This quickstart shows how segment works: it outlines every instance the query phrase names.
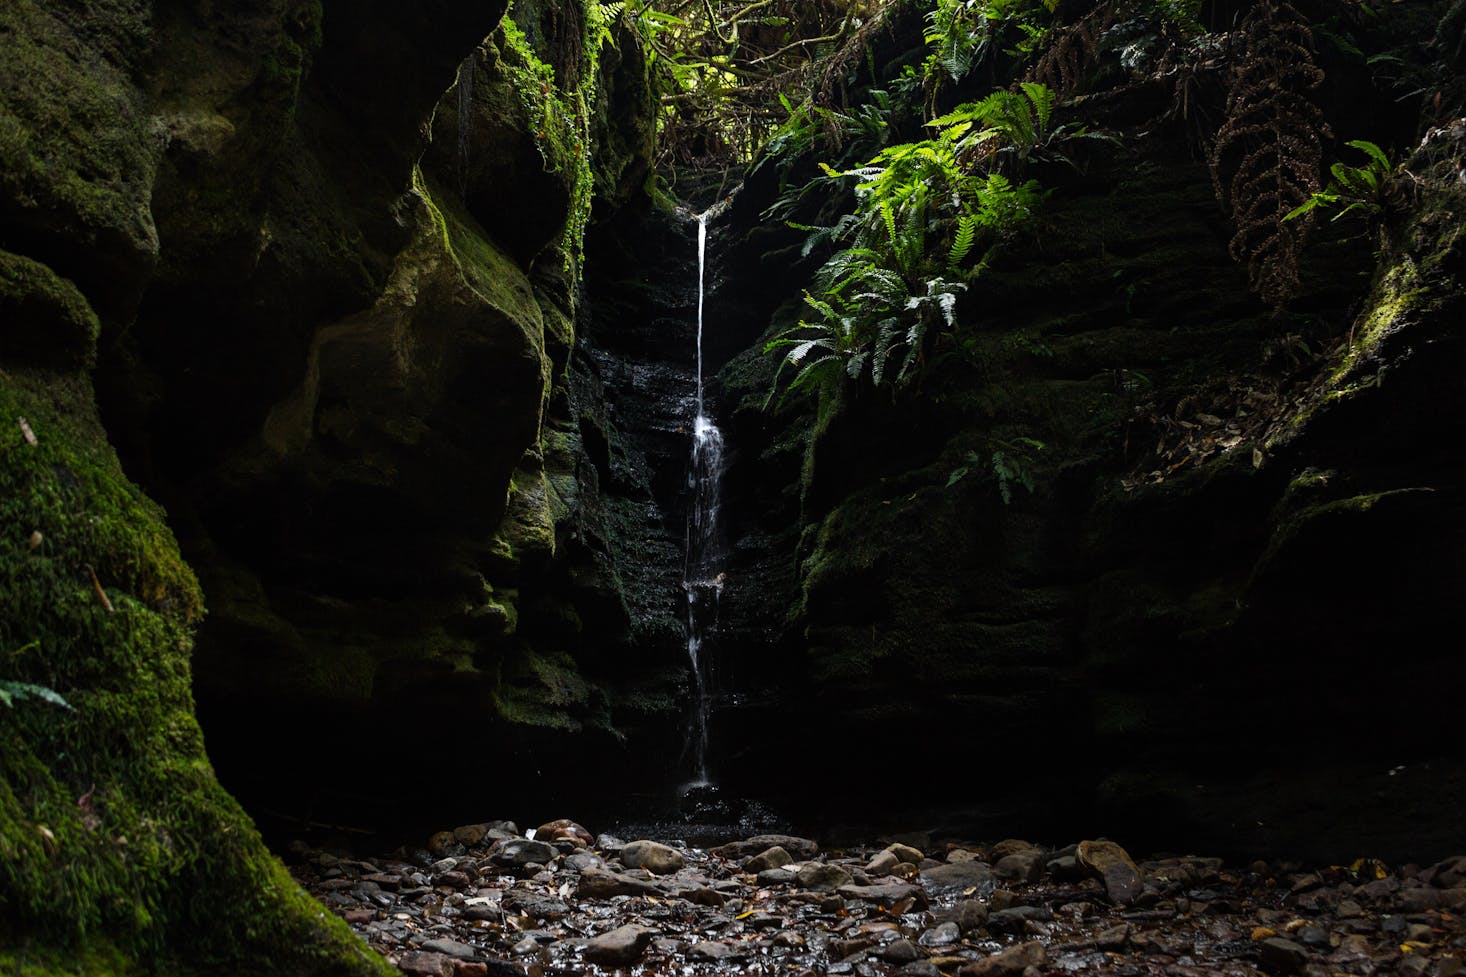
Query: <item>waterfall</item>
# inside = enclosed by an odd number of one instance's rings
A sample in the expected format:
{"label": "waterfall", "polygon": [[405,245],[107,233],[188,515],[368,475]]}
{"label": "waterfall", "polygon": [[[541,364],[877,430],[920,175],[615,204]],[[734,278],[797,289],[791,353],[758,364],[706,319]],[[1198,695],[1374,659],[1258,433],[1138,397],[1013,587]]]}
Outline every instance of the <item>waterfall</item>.
{"label": "waterfall", "polygon": [[693,677],[695,698],[687,736],[687,749],[693,765],[693,787],[711,783],[708,760],[712,670],[707,639],[716,628],[719,600],[723,584],[718,529],[721,478],[723,473],[723,441],[721,432],[706,413],[703,378],[703,318],[707,225],[711,210],[698,217],[697,375],[692,445],[688,479],[689,504],[683,585],[687,601],[687,650]]}

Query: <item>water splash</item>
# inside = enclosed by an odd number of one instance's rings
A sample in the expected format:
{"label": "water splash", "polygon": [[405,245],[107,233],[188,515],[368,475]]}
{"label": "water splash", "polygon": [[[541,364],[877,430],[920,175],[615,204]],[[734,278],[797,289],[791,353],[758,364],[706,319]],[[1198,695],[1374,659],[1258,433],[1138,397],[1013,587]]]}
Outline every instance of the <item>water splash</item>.
{"label": "water splash", "polygon": [[698,269],[696,399],[688,483],[690,499],[688,517],[683,586],[687,600],[687,652],[693,676],[694,702],[687,733],[686,751],[690,755],[694,780],[687,787],[704,786],[712,783],[709,765],[709,723],[713,691],[713,671],[708,639],[716,629],[719,603],[725,578],[720,570],[721,554],[718,527],[724,451],[723,435],[706,413],[703,374],[703,334],[707,225],[711,210],[698,217]]}

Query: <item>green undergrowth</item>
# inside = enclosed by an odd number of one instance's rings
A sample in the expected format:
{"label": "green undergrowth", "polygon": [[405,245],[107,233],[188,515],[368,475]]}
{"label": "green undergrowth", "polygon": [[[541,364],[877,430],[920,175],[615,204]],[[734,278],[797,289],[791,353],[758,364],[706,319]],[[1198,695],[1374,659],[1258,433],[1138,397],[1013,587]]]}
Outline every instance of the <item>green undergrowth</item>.
{"label": "green undergrowth", "polygon": [[623,4],[586,3],[581,63],[574,66],[563,84],[557,79],[555,69],[537,55],[527,36],[510,15],[501,22],[504,62],[530,120],[532,133],[546,169],[551,172],[565,171],[572,174],[569,219],[561,241],[568,276],[578,277],[582,268],[585,230],[590,217],[595,190],[592,162],[594,152],[591,128],[599,77],[599,58],[602,45],[611,41],[611,26]]}
{"label": "green undergrowth", "polygon": [[18,699],[0,711],[0,972],[26,974],[230,973],[235,974],[363,974],[388,972],[342,925],[301,891],[263,845],[252,823],[214,777],[193,712],[189,662],[193,628],[203,615],[201,593],[157,507],[125,478],[95,418],[90,386],[78,375],[17,372],[0,375],[0,652],[0,680],[55,690],[70,708],[39,698]]}

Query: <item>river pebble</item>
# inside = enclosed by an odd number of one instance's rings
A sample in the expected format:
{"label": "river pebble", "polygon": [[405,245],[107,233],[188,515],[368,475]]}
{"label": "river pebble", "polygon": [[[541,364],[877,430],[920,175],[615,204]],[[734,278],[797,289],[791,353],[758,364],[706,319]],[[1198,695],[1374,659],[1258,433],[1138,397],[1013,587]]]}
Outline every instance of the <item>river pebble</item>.
{"label": "river pebble", "polygon": [[295,878],[405,974],[426,977],[569,977],[635,967],[638,972],[701,977],[733,971],[758,977],[847,973],[864,977],[1027,977],[1076,974],[1098,977],[1373,977],[1466,977],[1466,855],[1430,865],[1392,868],[1370,859],[1320,869],[1262,862],[1239,866],[1194,856],[1138,860],[1114,841],[1089,840],[1054,850],[1014,838],[990,845],[968,839],[916,841],[822,851],[812,839],[767,834],[704,850],[669,840],[639,839],[626,843],[562,818],[521,837],[511,821],[489,821],[435,834],[421,847],[374,857],[296,847]]}

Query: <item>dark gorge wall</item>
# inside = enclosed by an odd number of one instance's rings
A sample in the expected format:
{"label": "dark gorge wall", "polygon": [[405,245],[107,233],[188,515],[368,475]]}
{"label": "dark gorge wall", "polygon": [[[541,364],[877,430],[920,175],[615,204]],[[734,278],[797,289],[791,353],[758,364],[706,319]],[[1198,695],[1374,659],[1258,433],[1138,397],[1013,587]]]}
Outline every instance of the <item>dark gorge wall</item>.
{"label": "dark gorge wall", "polygon": [[[519,4],[516,26],[500,25],[505,5],[266,2],[238,5],[16,2],[0,14],[0,341],[6,523],[1,624],[0,958],[8,968],[224,967],[235,973],[366,973],[379,969],[288,882],[203,756],[194,696],[223,779],[262,817],[337,819],[377,827],[471,816],[647,741],[647,782],[667,776],[683,672],[675,633],[676,582],[659,571],[673,542],[641,445],[627,441],[602,392],[607,362],[575,337],[590,319],[577,286],[578,235],[593,180],[604,207],[638,202],[652,147],[651,104],[638,38],[621,24],[598,50],[581,5]],[[429,813],[403,776],[443,786]]]}
{"label": "dark gorge wall", "polygon": [[[594,185],[604,208],[637,196],[650,153],[650,101],[637,37],[624,28],[591,59],[580,7],[526,4],[484,41],[430,47],[418,27],[450,28],[464,13],[326,12],[321,51],[301,83],[293,127],[262,177],[253,254],[232,270],[213,254],[150,286],[138,317],[101,365],[105,412],[147,485],[167,503],[210,602],[195,665],[200,710],[225,781],[262,815],[344,821],[369,828],[475,814],[505,789],[492,772],[505,763],[521,771],[524,795],[621,747],[630,727],[671,712],[680,675],[664,644],[640,640],[666,608],[626,583],[610,540],[617,496],[644,488],[597,483],[616,433],[605,419],[575,335],[588,314],[577,291],[576,233]],[[457,783],[442,813],[427,813],[391,774],[410,765]],[[231,153],[194,164],[203,172],[242,165]],[[636,522],[616,545],[665,531]],[[244,178],[228,171],[211,177],[234,187]]]}
{"label": "dark gorge wall", "polygon": [[[1077,147],[1078,167],[1044,165],[1033,172],[1051,192],[1034,227],[996,256],[958,302],[960,349],[933,347],[919,383],[898,393],[851,381],[763,409],[776,364],[754,344],[719,373],[739,459],[729,477],[746,503],[744,544],[789,573],[732,578],[762,596],[764,610],[745,613],[799,655],[778,665],[784,693],[739,726],[727,786],[778,798],[825,824],[925,817],[980,833],[1110,831],[1141,845],[1344,856],[1362,850],[1429,859],[1459,845],[1457,811],[1466,774],[1451,727],[1463,671],[1453,618],[1466,582],[1459,377],[1463,364],[1460,214],[1459,39],[1443,4],[1414,4],[1357,35],[1368,48],[1421,66],[1439,88],[1405,99],[1319,35],[1322,110],[1338,139],[1366,138],[1400,148],[1398,195],[1372,227],[1320,224],[1304,257],[1302,293],[1281,313],[1267,309],[1227,251],[1232,230],[1217,203],[1204,153],[1224,99],[1223,61],[1194,75],[1148,78],[1120,71],[1118,48],[1089,69],[1089,86],[1061,115],[1110,137]],[[759,287],[741,290],[746,341],[766,339],[812,313],[798,299],[822,253],[801,257],[803,237],[760,215],[784,190],[818,174],[808,158],[765,161],[736,200],[727,276]],[[875,63],[898,62],[915,31],[897,26],[876,41]],[[794,219],[830,225],[840,202],[814,193]],[[822,147],[837,167],[863,162]],[[1337,12],[1308,10],[1322,24]]]}

